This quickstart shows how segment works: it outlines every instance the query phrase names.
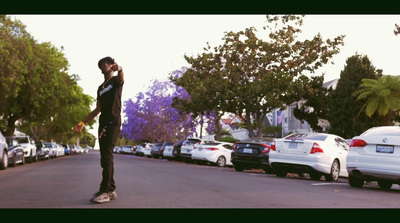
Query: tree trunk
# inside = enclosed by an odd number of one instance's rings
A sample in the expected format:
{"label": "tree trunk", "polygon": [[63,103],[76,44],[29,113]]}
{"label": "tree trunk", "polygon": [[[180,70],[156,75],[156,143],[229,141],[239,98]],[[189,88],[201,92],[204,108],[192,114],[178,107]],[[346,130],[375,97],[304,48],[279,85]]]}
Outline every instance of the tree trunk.
{"label": "tree trunk", "polygon": [[249,137],[251,138],[255,137],[254,131],[252,126],[251,125],[251,116],[249,111],[246,111],[246,117],[245,119],[246,127],[249,133]]}
{"label": "tree trunk", "polygon": [[221,118],[220,116],[216,116],[215,123],[216,121],[215,125],[216,123],[216,132],[215,137],[214,137],[216,141],[219,141],[221,137],[222,133],[222,126],[220,122]]}
{"label": "tree trunk", "polygon": [[10,116],[7,121],[6,129],[4,133],[5,136],[12,136],[14,135],[15,129],[16,128],[15,123],[18,119],[18,117],[14,116]]}
{"label": "tree trunk", "polygon": [[261,114],[262,115],[258,114],[257,115],[256,119],[257,125],[257,137],[263,137],[263,121],[265,117],[265,115]]}
{"label": "tree trunk", "polygon": [[203,132],[204,119],[203,114],[199,117],[201,117],[200,124],[200,137],[198,138],[202,138],[202,133],[203,135],[202,131]]}

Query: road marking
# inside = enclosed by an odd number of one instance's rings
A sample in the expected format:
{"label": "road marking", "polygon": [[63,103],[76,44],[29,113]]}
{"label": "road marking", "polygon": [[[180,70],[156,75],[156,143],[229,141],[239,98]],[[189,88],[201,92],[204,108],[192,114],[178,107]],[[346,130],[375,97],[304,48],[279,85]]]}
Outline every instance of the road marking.
{"label": "road marking", "polygon": [[316,186],[331,185],[347,185],[347,183],[314,183],[310,185]]}

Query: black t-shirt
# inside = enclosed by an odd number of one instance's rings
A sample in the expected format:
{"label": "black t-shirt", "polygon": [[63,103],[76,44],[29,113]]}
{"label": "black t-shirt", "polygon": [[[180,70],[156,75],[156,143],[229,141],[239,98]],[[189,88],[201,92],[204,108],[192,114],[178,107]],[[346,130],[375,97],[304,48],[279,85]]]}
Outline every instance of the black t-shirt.
{"label": "black t-shirt", "polygon": [[101,106],[100,124],[108,124],[109,122],[120,123],[121,119],[121,98],[123,86],[124,85],[119,83],[116,76],[113,76],[103,87],[103,84],[98,87],[97,96],[97,100],[100,102]]}

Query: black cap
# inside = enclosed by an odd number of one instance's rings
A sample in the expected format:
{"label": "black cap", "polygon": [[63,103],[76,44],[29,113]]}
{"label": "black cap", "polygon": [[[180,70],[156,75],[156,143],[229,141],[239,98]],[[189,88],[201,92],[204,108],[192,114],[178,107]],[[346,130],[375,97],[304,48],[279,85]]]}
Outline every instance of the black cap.
{"label": "black cap", "polygon": [[98,63],[98,66],[101,70],[101,64],[106,61],[111,63],[112,65],[114,63],[114,59],[110,57],[105,57],[101,59],[100,59]]}

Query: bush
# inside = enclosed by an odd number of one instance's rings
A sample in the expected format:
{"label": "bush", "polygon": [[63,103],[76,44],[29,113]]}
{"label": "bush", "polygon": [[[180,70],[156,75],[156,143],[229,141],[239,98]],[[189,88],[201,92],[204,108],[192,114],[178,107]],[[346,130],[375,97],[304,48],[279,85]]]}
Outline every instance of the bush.
{"label": "bush", "polygon": [[237,142],[241,140],[236,139],[231,136],[223,136],[225,137],[221,137],[219,141],[226,142],[236,143]]}

